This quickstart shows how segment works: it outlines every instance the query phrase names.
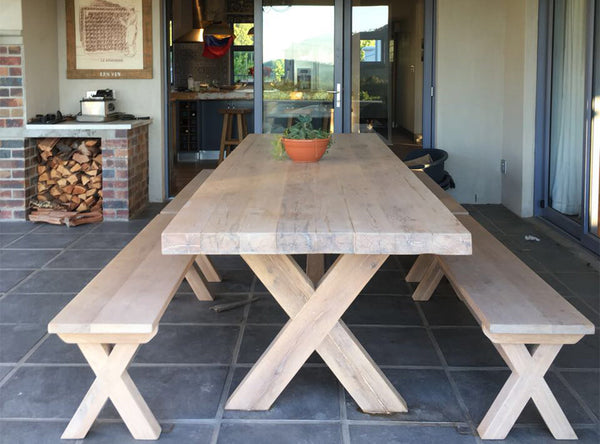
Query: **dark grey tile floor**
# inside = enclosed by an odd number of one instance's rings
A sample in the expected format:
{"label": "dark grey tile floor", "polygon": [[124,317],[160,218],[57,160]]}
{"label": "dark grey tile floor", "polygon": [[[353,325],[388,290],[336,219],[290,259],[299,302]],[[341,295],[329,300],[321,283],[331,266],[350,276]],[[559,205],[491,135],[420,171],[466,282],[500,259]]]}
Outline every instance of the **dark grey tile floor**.
{"label": "dark grey tile floor", "polygon": [[[218,303],[260,296],[258,303],[218,314],[208,309],[214,302],[198,303],[187,284],[183,284],[165,314],[157,337],[139,350],[129,372],[164,428],[159,442],[172,443],[466,443],[480,442],[474,430],[506,379],[509,371],[447,282],[443,282],[430,302],[416,303],[409,297],[413,288],[402,280],[414,257],[391,257],[346,313],[343,318],[409,404],[409,413],[381,416],[363,414],[317,355],[313,355],[269,412],[225,412],[224,401],[286,321],[286,316],[239,257],[214,257],[214,261],[225,280],[210,287]],[[0,443],[56,443],[94,377],[77,348],[46,332],[46,323],[138,232],[159,208],[153,206],[144,218],[126,223],[109,223],[71,228],[25,223],[0,223]],[[521,220],[500,205],[469,206],[470,213],[484,225],[591,320],[600,324],[600,282],[598,259],[539,220]],[[599,333],[563,350],[546,378],[583,443],[598,443],[600,408]],[[84,443],[124,443],[133,441],[111,404],[107,404]],[[533,443],[553,441],[533,405],[528,405],[506,442]],[[541,242],[525,242],[523,234],[534,234]]]}

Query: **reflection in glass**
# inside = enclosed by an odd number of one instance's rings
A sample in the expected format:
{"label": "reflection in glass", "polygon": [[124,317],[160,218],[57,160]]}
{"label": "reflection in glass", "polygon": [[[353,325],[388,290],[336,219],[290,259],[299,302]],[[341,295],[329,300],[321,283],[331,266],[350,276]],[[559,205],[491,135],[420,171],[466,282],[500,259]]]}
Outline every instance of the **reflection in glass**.
{"label": "reflection in glass", "polygon": [[554,0],[554,7],[552,86],[551,103],[550,149],[549,205],[561,213],[579,219],[581,215],[582,189],[582,176],[585,110],[585,63],[586,41],[586,0]]}
{"label": "reflection in glass", "polygon": [[313,125],[331,131],[333,127],[334,51],[334,8],[332,0],[330,5],[311,6],[307,5],[267,6],[263,8],[263,133],[280,133],[294,122],[294,118],[300,114],[311,115],[313,119]]}
{"label": "reflection in glass", "polygon": [[408,0],[401,2],[365,0],[353,0],[352,19],[352,132],[376,132],[393,145],[413,148],[422,143],[422,112],[424,41],[424,0]]}
{"label": "reflection in glass", "polygon": [[599,117],[600,109],[600,2],[596,1],[594,49],[593,74],[592,103],[591,145],[590,168],[590,188],[589,231],[596,236],[600,236],[600,229],[599,225],[600,219],[600,115]]}

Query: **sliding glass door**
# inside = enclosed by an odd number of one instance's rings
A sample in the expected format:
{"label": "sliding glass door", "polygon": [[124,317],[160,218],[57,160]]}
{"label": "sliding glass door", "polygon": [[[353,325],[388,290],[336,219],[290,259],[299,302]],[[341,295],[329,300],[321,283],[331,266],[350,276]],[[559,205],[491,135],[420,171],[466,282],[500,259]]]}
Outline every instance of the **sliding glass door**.
{"label": "sliding glass door", "polygon": [[598,54],[598,0],[550,0],[549,5],[546,102],[545,160],[544,187],[542,199],[542,215],[574,236],[591,248],[598,250],[598,207],[600,175],[600,141],[595,113],[598,108],[599,79]]}
{"label": "sliding glass door", "polygon": [[351,128],[352,132],[376,132],[390,144],[400,147],[415,148],[423,145],[423,106],[425,19],[425,0],[388,1],[376,0],[352,0],[352,37],[351,41],[352,105]]}
{"label": "sliding glass door", "polygon": [[373,132],[378,134],[389,144],[412,148],[422,146],[425,139],[427,148],[433,146],[431,134],[433,89],[425,84],[431,81],[433,50],[433,0],[265,0],[255,2],[255,58],[257,69],[255,76],[255,132],[280,133],[292,124],[297,115],[311,115],[314,126],[333,132]]}
{"label": "sliding glass door", "polygon": [[262,133],[281,133],[294,122],[295,118],[301,115],[312,116],[313,125],[333,133],[336,95],[341,100],[341,91],[336,91],[335,72],[335,0],[311,1],[296,0],[281,2],[264,2],[262,9],[262,80]]}

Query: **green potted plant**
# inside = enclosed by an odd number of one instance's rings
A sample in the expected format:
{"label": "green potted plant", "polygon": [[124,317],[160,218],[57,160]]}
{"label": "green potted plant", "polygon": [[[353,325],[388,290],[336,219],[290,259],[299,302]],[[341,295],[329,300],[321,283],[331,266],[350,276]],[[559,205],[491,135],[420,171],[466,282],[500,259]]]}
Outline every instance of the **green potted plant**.
{"label": "green potted plant", "polygon": [[305,163],[310,162],[318,162],[331,144],[331,137],[329,133],[321,129],[314,129],[312,125],[312,119],[310,115],[301,115],[297,117],[297,122],[291,126],[285,129],[282,136],[275,139],[274,144],[274,155],[278,158],[283,158],[284,151],[295,162]]}

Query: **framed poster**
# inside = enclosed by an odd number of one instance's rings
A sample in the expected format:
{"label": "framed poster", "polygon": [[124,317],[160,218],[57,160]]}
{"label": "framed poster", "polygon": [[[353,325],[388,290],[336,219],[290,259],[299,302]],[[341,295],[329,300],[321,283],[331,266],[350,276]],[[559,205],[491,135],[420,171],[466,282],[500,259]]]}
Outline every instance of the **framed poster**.
{"label": "framed poster", "polygon": [[67,78],[139,79],[152,77],[152,0],[66,0],[67,56]]}

